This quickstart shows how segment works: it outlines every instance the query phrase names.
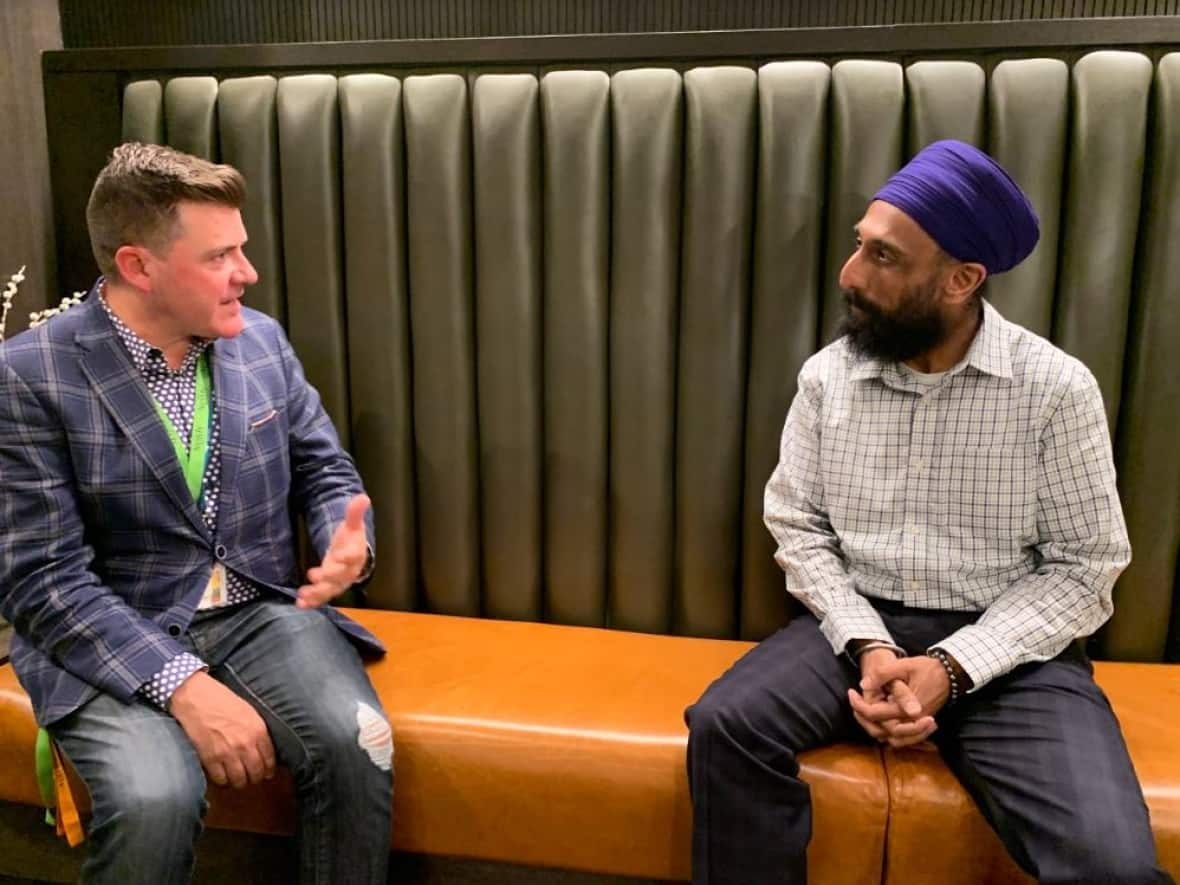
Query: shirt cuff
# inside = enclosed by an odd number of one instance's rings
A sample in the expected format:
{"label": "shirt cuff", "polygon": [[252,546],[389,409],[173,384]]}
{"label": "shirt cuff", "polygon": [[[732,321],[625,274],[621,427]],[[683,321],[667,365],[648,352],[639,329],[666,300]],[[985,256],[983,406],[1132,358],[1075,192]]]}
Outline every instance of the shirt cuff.
{"label": "shirt cuff", "polygon": [[973,693],[992,680],[1011,671],[1019,663],[1011,647],[1002,641],[991,631],[975,624],[964,627],[932,646],[941,649],[954,658],[971,679],[973,684],[969,693]]}
{"label": "shirt cuff", "polygon": [[854,639],[874,640],[896,645],[876,610],[864,598],[858,597],[860,604],[852,608],[832,609],[820,621],[820,629],[831,645],[836,654],[845,653],[848,642]]}
{"label": "shirt cuff", "polygon": [[375,555],[372,546],[367,544],[367,548],[366,559],[361,572],[353,583],[355,584],[362,584],[370,579],[375,568]]}
{"label": "shirt cuff", "polygon": [[193,673],[208,669],[206,664],[199,658],[189,652],[182,652],[173,658],[158,672],[145,683],[139,690],[146,700],[165,710],[174,691]]}

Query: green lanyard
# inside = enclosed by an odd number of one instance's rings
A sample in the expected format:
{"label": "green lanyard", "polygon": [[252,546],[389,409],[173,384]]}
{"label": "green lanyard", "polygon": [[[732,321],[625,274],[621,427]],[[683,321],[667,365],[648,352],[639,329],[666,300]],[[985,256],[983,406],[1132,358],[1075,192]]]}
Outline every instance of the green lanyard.
{"label": "green lanyard", "polygon": [[182,466],[188,488],[194,500],[199,502],[208,453],[211,381],[206,350],[198,359],[193,424],[190,445],[186,447],[175,427],[160,403],[153,398],[153,402],[174,447],[178,460]]}

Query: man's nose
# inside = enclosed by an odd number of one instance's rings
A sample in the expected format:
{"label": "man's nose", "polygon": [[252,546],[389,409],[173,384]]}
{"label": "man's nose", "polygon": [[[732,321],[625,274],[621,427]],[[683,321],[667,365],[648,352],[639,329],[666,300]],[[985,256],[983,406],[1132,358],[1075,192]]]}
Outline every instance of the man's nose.
{"label": "man's nose", "polygon": [[859,248],[849,256],[843,265],[838,276],[838,283],[841,289],[846,290],[863,288],[864,280],[860,270],[860,252]]}
{"label": "man's nose", "polygon": [[250,286],[258,282],[258,275],[256,269],[245,255],[243,255],[241,261],[239,272],[242,278],[243,285]]}

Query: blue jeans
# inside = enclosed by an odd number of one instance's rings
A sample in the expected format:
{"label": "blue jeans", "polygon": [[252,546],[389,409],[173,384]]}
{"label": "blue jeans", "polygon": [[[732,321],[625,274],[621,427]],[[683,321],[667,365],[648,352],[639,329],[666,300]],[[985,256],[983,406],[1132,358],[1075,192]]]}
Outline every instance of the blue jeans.
{"label": "blue jeans", "polygon": [[[210,673],[254,706],[266,723],[278,758],[293,774],[299,807],[300,882],[327,885],[385,883],[392,819],[392,746],[372,737],[385,735],[385,715],[352,644],[319,610],[299,610],[286,601],[263,600],[198,615],[181,641],[210,666]],[[84,883],[185,883],[191,878],[195,844],[207,806],[205,776],[194,748],[175,719],[143,700],[127,705],[102,694],[48,729],[90,790],[93,813],[87,828],[87,854],[81,875]]]}

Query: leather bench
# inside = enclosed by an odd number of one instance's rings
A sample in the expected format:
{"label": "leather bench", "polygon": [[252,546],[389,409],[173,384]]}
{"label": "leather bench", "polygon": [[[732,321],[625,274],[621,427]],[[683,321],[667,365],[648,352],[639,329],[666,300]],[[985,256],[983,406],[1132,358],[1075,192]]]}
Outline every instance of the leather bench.
{"label": "leather bench", "polygon": [[[392,847],[397,850],[667,880],[687,880],[692,817],[685,767],[684,709],[751,644],[586,628],[369,610],[349,611],[386,641],[393,653],[368,669],[395,728],[396,808]],[[834,885],[869,885],[873,883],[1016,883],[1029,881],[1014,865],[961,786],[948,773],[931,745],[884,753],[868,743],[839,745],[805,754],[802,771],[813,791],[815,831],[809,852],[813,880]],[[1176,788],[1175,736],[1180,719],[1168,701],[1180,699],[1180,667],[1098,663],[1097,675],[1121,720],[1150,808],[1162,861],[1180,875],[1180,792]],[[29,705],[8,665],[0,673],[0,800],[33,805],[39,802],[32,761],[36,730]],[[255,833],[288,834],[295,828],[290,780],[282,776],[273,783],[243,791],[212,787],[209,826]]]}
{"label": "leather bench", "polygon": [[[352,609],[348,612],[383,638],[392,653],[368,670],[391,719],[395,736],[396,806],[392,848],[407,851],[670,880],[688,879],[691,814],[684,758],[686,735],[682,711],[750,645],[744,642],[664,636],[553,625]],[[889,791],[878,750],[867,745],[827,748],[807,755],[803,770],[814,791],[816,828],[811,853],[819,881],[841,885],[881,882]],[[35,805],[39,801],[33,767],[35,727],[27,699],[8,664],[0,672],[0,800]],[[274,783],[241,791],[212,787],[209,826],[263,833],[292,833],[294,821],[290,781],[281,777]]]}

